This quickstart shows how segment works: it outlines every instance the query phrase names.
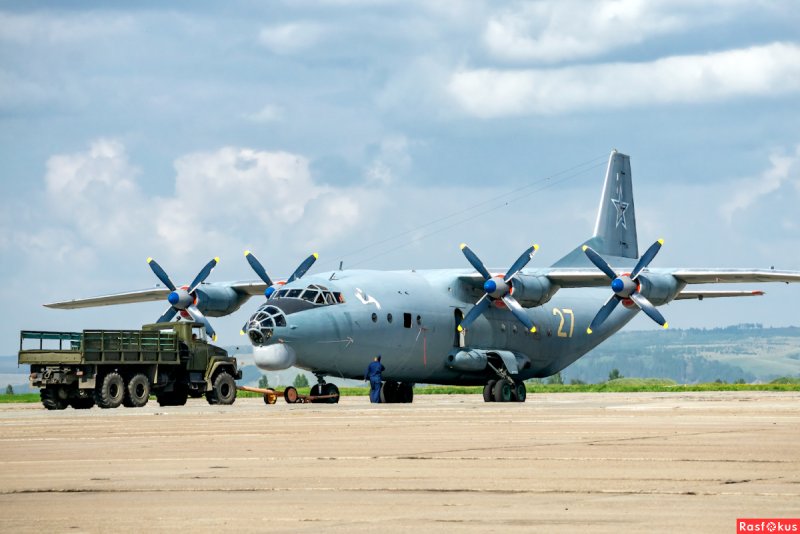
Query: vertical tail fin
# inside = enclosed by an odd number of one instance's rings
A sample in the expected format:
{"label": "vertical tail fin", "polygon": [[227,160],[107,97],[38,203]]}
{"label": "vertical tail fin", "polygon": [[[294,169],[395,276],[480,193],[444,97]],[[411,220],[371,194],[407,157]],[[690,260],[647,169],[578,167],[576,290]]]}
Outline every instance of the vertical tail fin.
{"label": "vertical tail fin", "polygon": [[[630,161],[630,157],[614,150],[610,155],[595,226],[593,237],[584,242],[602,255],[629,258],[638,258],[638,247]],[[584,264],[586,259],[581,249],[582,245],[553,265],[563,267]]]}

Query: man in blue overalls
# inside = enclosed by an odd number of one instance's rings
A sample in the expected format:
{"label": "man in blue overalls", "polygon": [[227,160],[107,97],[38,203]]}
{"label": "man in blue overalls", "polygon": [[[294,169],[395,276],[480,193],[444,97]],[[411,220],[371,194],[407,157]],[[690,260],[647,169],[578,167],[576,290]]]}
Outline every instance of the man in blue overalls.
{"label": "man in blue overalls", "polygon": [[370,399],[371,403],[380,403],[380,392],[382,384],[382,372],[386,369],[381,363],[381,356],[377,355],[369,365],[365,373],[365,380],[369,380],[370,384]]}

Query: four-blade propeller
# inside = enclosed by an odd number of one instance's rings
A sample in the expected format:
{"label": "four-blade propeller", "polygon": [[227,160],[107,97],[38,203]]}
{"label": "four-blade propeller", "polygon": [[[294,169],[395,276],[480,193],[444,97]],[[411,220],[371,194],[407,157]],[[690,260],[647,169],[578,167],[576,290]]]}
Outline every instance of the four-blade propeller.
{"label": "four-blade propeller", "polygon": [[219,261],[218,257],[213,259],[207,264],[203,268],[188,286],[176,287],[162,267],[152,258],[147,259],[150,268],[162,283],[171,290],[167,298],[170,306],[157,322],[169,322],[179,312],[187,313],[193,320],[204,324],[208,335],[215,339],[216,335],[208,320],[196,306],[196,300],[195,290],[210,274]]}
{"label": "four-blade propeller", "polygon": [[663,244],[663,239],[659,239],[643,254],[631,272],[618,275],[600,255],[587,245],[583,245],[583,250],[589,260],[611,280],[611,288],[613,293],[596,315],[587,329],[588,334],[602,324],[620,302],[628,301],[633,303],[653,320],[660,325],[667,329],[668,324],[663,316],[647,298],[640,294],[640,285],[638,278],[642,270],[646,268],[655,257]]}
{"label": "four-blade propeller", "polygon": [[[258,276],[267,286],[264,294],[268,299],[275,290],[273,281],[271,280],[263,266],[255,256],[248,249],[244,253],[248,262]],[[290,283],[302,277],[310,268],[318,258],[318,253],[313,253],[308,257],[298,266],[290,277],[284,282],[278,282],[279,286],[285,283]]]}
{"label": "four-blade propeller", "polygon": [[501,300],[517,319],[531,332],[536,332],[535,326],[522,307],[511,295],[513,288],[511,281],[514,276],[529,263],[539,245],[532,245],[516,260],[505,275],[492,276],[478,257],[466,244],[462,244],[461,249],[467,259],[476,270],[483,276],[485,281],[483,287],[485,293],[462,320],[458,327],[459,332],[467,328],[496,300]]}

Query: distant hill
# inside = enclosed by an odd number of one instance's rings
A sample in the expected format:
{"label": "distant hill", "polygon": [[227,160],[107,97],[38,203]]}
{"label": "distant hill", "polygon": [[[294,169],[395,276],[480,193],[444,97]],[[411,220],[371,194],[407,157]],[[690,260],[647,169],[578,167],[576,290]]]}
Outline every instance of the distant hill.
{"label": "distant hill", "polygon": [[682,383],[712,382],[718,380],[732,382],[741,379],[747,382],[767,382],[782,376],[800,376],[800,327],[764,328],[758,324],[742,324],[723,328],[621,332],[615,335],[561,373],[567,380],[578,379],[592,383],[606,380],[611,369],[617,368],[623,376],[667,378]]}

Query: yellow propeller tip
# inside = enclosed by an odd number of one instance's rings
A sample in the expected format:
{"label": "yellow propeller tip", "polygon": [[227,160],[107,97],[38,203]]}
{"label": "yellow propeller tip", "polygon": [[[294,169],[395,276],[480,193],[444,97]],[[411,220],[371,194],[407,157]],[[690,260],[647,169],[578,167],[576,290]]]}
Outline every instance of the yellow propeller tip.
{"label": "yellow propeller tip", "polygon": [[148,264],[152,262],[153,260],[153,258],[152,257],[148,257],[147,260],[147,262]]}
{"label": "yellow propeller tip", "polygon": [[533,248],[535,252],[536,251],[539,249],[539,245],[537,244],[533,244]]}
{"label": "yellow propeller tip", "polygon": [[460,324],[457,328],[458,333],[459,332],[462,332],[463,330],[462,326]]}
{"label": "yellow propeller tip", "polygon": [[665,244],[664,243],[664,239],[663,238],[659,238],[661,239],[658,239],[658,243],[661,245]]}
{"label": "yellow propeller tip", "polygon": [[582,251],[586,252],[585,251],[587,250],[588,246],[589,245],[583,245],[582,247]]}
{"label": "yellow propeller tip", "polygon": [[220,258],[219,257],[215,257],[214,259],[216,263],[219,263],[220,262]]}
{"label": "yellow propeller tip", "polygon": [[247,256],[251,254],[251,251],[249,250],[245,250],[244,253],[245,256]]}
{"label": "yellow propeller tip", "polygon": [[242,330],[240,330],[240,334],[241,336],[245,335],[245,332]]}
{"label": "yellow propeller tip", "polygon": [[663,326],[664,329],[667,329],[669,325],[667,325],[669,324],[665,322]]}
{"label": "yellow propeller tip", "polygon": [[217,336],[215,335],[213,336],[212,337],[212,341],[216,341],[217,340]]}
{"label": "yellow propeller tip", "polygon": [[318,253],[316,253],[316,252],[312,254],[315,259],[318,259],[319,256]]}
{"label": "yellow propeller tip", "polygon": [[593,332],[591,328],[587,328],[587,334],[592,334]]}
{"label": "yellow propeller tip", "polygon": [[467,247],[466,243],[461,243],[460,245],[460,249],[462,250],[466,247]]}
{"label": "yellow propeller tip", "polygon": [[537,330],[537,329],[534,325],[530,330],[531,333],[535,333]]}

